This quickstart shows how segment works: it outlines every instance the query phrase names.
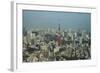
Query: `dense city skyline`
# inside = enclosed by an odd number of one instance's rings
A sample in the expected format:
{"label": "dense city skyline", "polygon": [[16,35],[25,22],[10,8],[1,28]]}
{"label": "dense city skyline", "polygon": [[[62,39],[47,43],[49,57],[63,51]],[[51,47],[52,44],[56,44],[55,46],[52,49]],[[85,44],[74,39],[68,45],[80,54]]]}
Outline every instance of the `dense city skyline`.
{"label": "dense city skyline", "polygon": [[[40,62],[55,61],[59,61],[76,60],[86,60],[91,59],[91,32],[91,14],[87,13],[82,13],[68,12],[64,12],[44,11],[40,11],[24,10],[23,13],[23,50],[23,55],[22,53],[23,58],[23,62]],[[71,31],[66,32],[66,30],[71,30],[70,29],[73,31],[69,32]],[[76,31],[80,30],[79,31],[79,32]],[[88,32],[83,32],[86,31]]]}

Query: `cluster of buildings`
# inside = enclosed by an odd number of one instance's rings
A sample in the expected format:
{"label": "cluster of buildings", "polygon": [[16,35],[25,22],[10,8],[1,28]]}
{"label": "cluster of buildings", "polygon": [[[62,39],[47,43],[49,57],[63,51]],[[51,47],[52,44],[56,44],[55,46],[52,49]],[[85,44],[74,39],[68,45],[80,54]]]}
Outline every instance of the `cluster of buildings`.
{"label": "cluster of buildings", "polygon": [[61,30],[60,25],[59,25],[57,30],[52,29],[36,30],[27,31],[25,35],[23,35],[23,62],[34,62],[51,61],[58,61],[75,60],[82,60],[91,59],[91,36],[90,32],[82,31],[65,30]]}

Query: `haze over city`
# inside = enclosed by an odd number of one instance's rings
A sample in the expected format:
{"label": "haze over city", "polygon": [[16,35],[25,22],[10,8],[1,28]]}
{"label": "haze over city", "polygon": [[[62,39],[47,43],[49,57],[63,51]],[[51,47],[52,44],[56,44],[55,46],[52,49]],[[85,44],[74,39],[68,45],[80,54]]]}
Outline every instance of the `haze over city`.
{"label": "haze over city", "polygon": [[66,29],[81,30],[89,31],[90,32],[91,30],[91,14],[89,13],[85,13],[71,12],[62,12],[48,11],[43,11],[29,10],[23,10],[23,26],[27,29],[25,30],[40,29],[49,29],[47,28],[52,29],[56,29],[57,31],[57,27],[60,23],[61,29],[66,30]]}

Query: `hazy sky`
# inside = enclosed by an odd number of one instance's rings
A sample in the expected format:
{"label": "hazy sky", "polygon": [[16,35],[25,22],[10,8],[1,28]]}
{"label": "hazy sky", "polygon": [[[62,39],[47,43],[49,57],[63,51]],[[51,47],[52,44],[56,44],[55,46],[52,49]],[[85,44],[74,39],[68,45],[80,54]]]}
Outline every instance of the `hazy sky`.
{"label": "hazy sky", "polygon": [[48,28],[52,29],[50,28],[57,29],[59,24],[61,25],[61,29],[69,29],[78,30],[82,29],[83,30],[90,31],[91,29],[91,14],[89,13],[85,13],[71,12],[61,12],[47,11],[42,11],[28,10],[23,10],[23,27],[24,25],[27,30],[33,29],[37,29],[35,28],[40,29],[40,28],[44,29]]}

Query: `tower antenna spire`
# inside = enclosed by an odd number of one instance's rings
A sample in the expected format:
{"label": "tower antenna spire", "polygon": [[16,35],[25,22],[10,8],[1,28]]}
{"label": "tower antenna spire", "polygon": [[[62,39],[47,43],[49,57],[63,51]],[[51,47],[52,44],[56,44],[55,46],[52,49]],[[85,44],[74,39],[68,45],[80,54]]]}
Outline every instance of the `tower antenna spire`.
{"label": "tower antenna spire", "polygon": [[60,32],[61,30],[60,25],[59,23],[58,31]]}

